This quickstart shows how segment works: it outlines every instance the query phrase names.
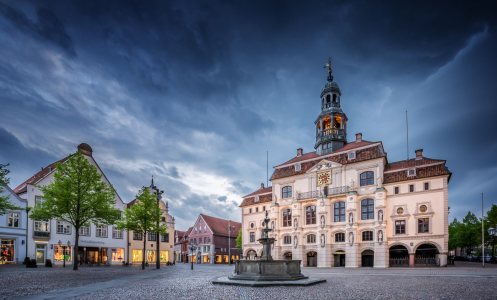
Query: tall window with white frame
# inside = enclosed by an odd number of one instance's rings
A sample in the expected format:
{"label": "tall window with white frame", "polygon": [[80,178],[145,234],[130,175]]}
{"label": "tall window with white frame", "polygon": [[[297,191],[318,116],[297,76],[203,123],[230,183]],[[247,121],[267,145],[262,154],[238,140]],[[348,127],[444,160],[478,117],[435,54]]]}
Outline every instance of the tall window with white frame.
{"label": "tall window with white frame", "polygon": [[374,200],[372,199],[365,199],[361,201],[361,219],[364,220],[370,219],[374,219]]}
{"label": "tall window with white frame", "polygon": [[255,242],[255,232],[250,232],[250,242]]}
{"label": "tall window with white frame", "polygon": [[284,210],[283,211],[283,227],[288,227],[292,225],[292,213],[291,209],[286,209]]}
{"label": "tall window with white frame", "polygon": [[342,233],[336,233],[335,236],[335,242],[345,242],[345,233],[341,232]]}
{"label": "tall window with white frame", "polygon": [[419,218],[418,221],[418,233],[428,233],[429,231],[429,218]]}
{"label": "tall window with white frame", "polygon": [[287,198],[291,198],[292,196],[292,188],[291,186],[287,186],[282,188],[282,197],[283,199]]}
{"label": "tall window with white frame", "polygon": [[96,226],[96,237],[107,237],[107,226],[105,225],[101,226]]}
{"label": "tall window with white frame", "polygon": [[19,226],[19,213],[17,212],[9,212],[8,215],[8,222],[7,226],[9,227],[18,228]]}
{"label": "tall window with white frame", "polygon": [[336,202],[334,205],[334,222],[344,222],[345,220],[345,202]]}
{"label": "tall window with white frame", "polygon": [[370,171],[368,171],[360,174],[360,186],[374,185],[374,172]]}
{"label": "tall window with white frame", "polygon": [[316,243],[316,235],[312,234],[308,234],[310,235],[307,235],[307,242],[308,244],[312,244]]}
{"label": "tall window with white frame", "polygon": [[373,232],[371,231],[363,231],[362,234],[362,240],[365,241],[373,241]]}
{"label": "tall window with white frame", "polygon": [[314,206],[308,206],[306,209],[306,223],[307,225],[316,224],[316,207]]}
{"label": "tall window with white frame", "polygon": [[71,234],[71,227],[70,223],[63,221],[57,221],[57,233],[60,234]]}
{"label": "tall window with white frame", "polygon": [[292,240],[292,237],[290,236],[284,236],[284,244],[291,244]]}
{"label": "tall window with white frame", "polygon": [[123,238],[122,231],[118,229],[114,226],[113,227],[112,237],[115,239],[121,239]]}
{"label": "tall window with white frame", "polygon": [[398,234],[405,234],[405,220],[399,220],[395,221],[395,233]]}
{"label": "tall window with white frame", "polygon": [[88,227],[80,227],[79,231],[79,235],[82,236],[90,236],[90,226],[86,226]]}

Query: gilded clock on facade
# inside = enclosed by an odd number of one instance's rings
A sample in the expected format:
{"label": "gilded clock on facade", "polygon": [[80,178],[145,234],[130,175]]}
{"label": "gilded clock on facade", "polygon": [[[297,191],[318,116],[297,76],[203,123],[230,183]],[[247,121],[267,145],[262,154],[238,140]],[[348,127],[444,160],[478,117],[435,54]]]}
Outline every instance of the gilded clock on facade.
{"label": "gilded clock on facade", "polygon": [[327,185],[331,184],[331,170],[323,172],[317,174],[317,185],[320,186]]}

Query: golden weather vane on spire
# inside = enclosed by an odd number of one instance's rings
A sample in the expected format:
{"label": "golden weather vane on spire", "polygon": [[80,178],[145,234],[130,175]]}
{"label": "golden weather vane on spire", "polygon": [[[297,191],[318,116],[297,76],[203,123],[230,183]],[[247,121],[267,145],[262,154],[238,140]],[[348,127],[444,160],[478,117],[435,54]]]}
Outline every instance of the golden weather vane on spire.
{"label": "golden weather vane on spire", "polygon": [[331,67],[331,63],[333,60],[330,56],[328,60],[328,61],[324,67],[323,68],[329,67],[328,68],[328,73],[329,75],[327,79],[329,80],[327,81],[331,81],[333,80],[333,76],[331,75],[332,71]]}

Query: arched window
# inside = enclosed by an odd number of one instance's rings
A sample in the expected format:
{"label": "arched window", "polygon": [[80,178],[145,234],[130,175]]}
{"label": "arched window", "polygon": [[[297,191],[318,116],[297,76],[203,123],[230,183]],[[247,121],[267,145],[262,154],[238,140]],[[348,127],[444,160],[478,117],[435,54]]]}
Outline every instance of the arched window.
{"label": "arched window", "polygon": [[370,219],[374,219],[374,200],[372,199],[365,199],[361,201],[361,219],[363,220]]}
{"label": "arched window", "polygon": [[370,171],[368,171],[366,172],[361,173],[360,178],[360,186],[374,185],[374,172]]}
{"label": "arched window", "polygon": [[312,234],[308,234],[310,235],[307,235],[307,243],[312,244],[312,243],[316,243],[316,235]]}
{"label": "arched window", "polygon": [[306,224],[316,224],[316,207],[314,206],[308,206],[306,209]]}
{"label": "arched window", "polygon": [[282,192],[282,197],[283,199],[292,197],[292,187],[290,186],[285,186],[287,187],[283,187]]}
{"label": "arched window", "polygon": [[329,93],[326,97],[326,102],[329,103],[330,101],[330,97]]}
{"label": "arched window", "polygon": [[335,117],[334,118],[334,128],[339,129],[341,129],[341,118],[337,116]]}
{"label": "arched window", "polygon": [[335,94],[333,94],[333,102],[336,102],[337,100],[337,95]]}
{"label": "arched window", "polygon": [[336,202],[334,205],[334,222],[344,222],[345,220],[345,202]]}
{"label": "arched window", "polygon": [[362,234],[362,241],[373,241],[373,232],[371,231],[363,231]]}
{"label": "arched window", "polygon": [[292,214],[291,209],[285,209],[283,212],[283,225],[284,227],[291,226],[292,220]]}

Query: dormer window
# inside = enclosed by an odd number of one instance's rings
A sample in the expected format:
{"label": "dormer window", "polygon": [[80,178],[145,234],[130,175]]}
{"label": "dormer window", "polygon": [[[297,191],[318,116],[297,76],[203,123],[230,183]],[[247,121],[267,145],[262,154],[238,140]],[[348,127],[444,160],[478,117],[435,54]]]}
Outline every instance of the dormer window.
{"label": "dormer window", "polygon": [[408,176],[415,176],[416,174],[416,170],[415,169],[411,169],[409,170],[408,171]]}
{"label": "dormer window", "polygon": [[348,154],[348,158],[349,160],[354,159],[356,159],[356,154],[357,153],[353,152]]}
{"label": "dormer window", "polygon": [[256,196],[254,199],[255,202],[258,202],[259,200],[259,196]]}
{"label": "dormer window", "polygon": [[301,169],[301,164],[297,164],[299,165],[295,165],[295,171],[300,171]]}

